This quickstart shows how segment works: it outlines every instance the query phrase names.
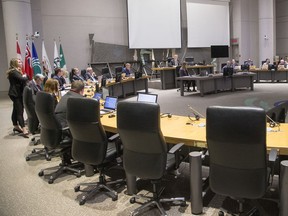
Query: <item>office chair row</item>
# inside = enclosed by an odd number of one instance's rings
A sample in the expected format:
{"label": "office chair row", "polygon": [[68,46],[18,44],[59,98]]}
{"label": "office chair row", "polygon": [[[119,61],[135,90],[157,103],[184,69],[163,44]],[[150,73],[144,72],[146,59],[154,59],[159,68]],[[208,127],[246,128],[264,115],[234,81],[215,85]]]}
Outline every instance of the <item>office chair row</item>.
{"label": "office chair row", "polygon": [[[86,165],[95,166],[99,172],[99,183],[78,184],[73,190],[80,191],[80,186],[96,186],[86,195],[82,196],[79,205],[83,204],[97,192],[99,188],[106,190],[113,200],[117,200],[117,192],[107,186],[113,183],[122,183],[121,179],[114,182],[107,182],[104,173],[107,162],[119,157],[123,158],[123,166],[126,173],[128,187],[128,182],[135,177],[150,179],[153,186],[153,196],[150,201],[134,211],[133,215],[139,213],[151,205],[158,207],[162,215],[167,215],[161,204],[163,202],[180,201],[180,205],[185,205],[185,198],[164,199],[160,198],[162,191],[157,189],[157,185],[167,171],[177,169],[179,165],[179,149],[183,144],[178,145],[176,151],[173,147],[172,153],[167,153],[168,149],[160,127],[160,107],[157,103],[134,102],[119,102],[117,109],[117,126],[123,147],[117,142],[113,144],[109,141],[119,141],[117,135],[109,140],[100,121],[100,105],[98,101],[86,98],[69,98],[67,106],[67,119],[69,128],[62,129],[54,114],[54,101],[50,94],[43,92],[38,92],[36,98],[35,110],[41,125],[41,142],[49,151],[60,147],[62,160],[59,170],[50,176],[49,183],[53,183],[56,178],[64,172],[70,171],[79,177],[82,171],[70,162],[74,160]],[[206,133],[210,161],[209,182],[210,187],[213,192],[236,199],[239,203],[239,212],[243,212],[243,199],[257,199],[263,197],[271,181],[267,177],[272,172],[268,167],[266,145],[266,114],[264,110],[259,108],[239,107],[208,107],[207,112]],[[129,202],[134,203],[137,196],[133,196]],[[40,171],[38,175],[43,176],[44,171]],[[79,110],[86,110],[80,113]]]}

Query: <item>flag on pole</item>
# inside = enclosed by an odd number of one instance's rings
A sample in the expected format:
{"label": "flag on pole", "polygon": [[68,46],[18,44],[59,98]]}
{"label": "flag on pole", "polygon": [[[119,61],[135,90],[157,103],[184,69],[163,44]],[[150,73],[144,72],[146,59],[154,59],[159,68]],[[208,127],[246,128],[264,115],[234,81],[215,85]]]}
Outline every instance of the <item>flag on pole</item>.
{"label": "flag on pole", "polygon": [[133,60],[136,61],[138,60],[137,52],[136,48],[134,51]]}
{"label": "flag on pole", "polygon": [[24,63],[22,59],[22,57],[20,47],[18,41],[18,34],[16,37],[16,48],[17,56],[16,57],[21,60],[22,64],[22,72],[24,73],[25,72]]}
{"label": "flag on pole", "polygon": [[67,69],[66,63],[63,50],[61,43],[60,44],[60,67],[64,69],[64,70],[68,70]]}
{"label": "flag on pole", "polygon": [[32,64],[34,75],[35,76],[36,74],[40,74],[42,73],[40,64],[37,52],[35,46],[34,42],[32,40]]}
{"label": "flag on pole", "polygon": [[33,71],[31,65],[32,65],[32,61],[31,54],[28,42],[28,40],[26,44],[25,57],[25,72],[26,74],[29,78],[31,80],[33,75]]}
{"label": "flag on pole", "polygon": [[152,68],[156,67],[155,66],[155,60],[154,51],[152,48],[151,56],[152,64]]}
{"label": "flag on pole", "polygon": [[48,76],[48,78],[51,78],[52,70],[49,59],[48,60],[48,56],[45,48],[44,41],[43,39],[42,44],[42,67],[44,74]]}
{"label": "flag on pole", "polygon": [[56,42],[54,39],[54,69],[58,67],[60,67],[60,60],[57,47]]}

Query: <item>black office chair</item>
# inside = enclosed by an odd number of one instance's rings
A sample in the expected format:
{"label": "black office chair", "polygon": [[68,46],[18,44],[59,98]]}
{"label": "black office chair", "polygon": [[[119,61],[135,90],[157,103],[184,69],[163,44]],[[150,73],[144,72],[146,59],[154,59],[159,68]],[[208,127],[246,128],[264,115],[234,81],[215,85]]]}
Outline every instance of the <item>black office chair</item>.
{"label": "black office chair", "polygon": [[[100,106],[99,101],[87,98],[69,98],[67,102],[67,121],[73,138],[72,151],[73,158],[85,164],[85,165],[96,166],[99,171],[99,182],[96,182],[79,184],[74,188],[75,192],[80,191],[80,185],[88,186],[94,186],[94,188],[88,191],[82,190],[84,192],[89,192],[85,195],[83,195],[79,203],[81,205],[85,204],[86,200],[91,198],[101,189],[107,191],[114,201],[118,199],[117,192],[108,187],[108,185],[122,183],[123,179],[107,182],[104,173],[105,163],[110,162],[119,156],[119,152],[120,148],[117,148],[119,143],[115,142],[113,143],[107,141],[114,141],[118,136],[114,136],[108,140],[105,132],[100,120]],[[79,112],[79,110],[85,110],[85,112]]]}
{"label": "black office chair", "polygon": [[[35,145],[39,144],[40,143],[40,139],[39,135],[40,131],[39,121],[35,111],[35,103],[32,90],[29,86],[25,86],[24,90],[23,91],[23,100],[24,108],[26,112],[28,119],[27,123],[29,132],[33,135],[31,142]],[[48,149],[44,147],[45,148],[34,148],[30,154],[26,156],[26,161],[28,161],[32,158],[40,156],[44,156],[48,161],[51,160],[50,154],[53,153],[48,151]]]}
{"label": "black office chair", "polygon": [[[284,123],[286,122],[286,118],[288,110],[288,101],[281,101],[277,103],[275,103],[275,106],[268,110],[266,113],[269,118],[267,119],[271,124],[271,119],[276,122],[279,123]],[[273,125],[273,122],[272,123]]]}
{"label": "black office chair", "polygon": [[[178,151],[183,144],[176,146],[169,151],[172,152],[167,154],[167,146],[160,127],[160,107],[157,103],[134,102],[123,101],[118,103],[117,110],[117,126],[120,137],[123,144],[123,163],[127,178],[130,176],[136,176],[143,179],[150,179],[153,186],[153,197],[149,197],[147,202],[132,212],[132,215],[136,214],[148,207],[153,206],[157,206],[162,215],[166,215],[161,203],[168,202],[178,201],[178,204],[185,205],[185,199],[181,198],[161,199],[160,196],[164,188],[160,190],[157,189],[157,184],[161,182],[161,179],[167,170],[174,170],[178,169],[180,161]],[[134,196],[129,200],[133,204],[139,196]]]}
{"label": "black office chair", "polygon": [[[71,157],[71,146],[72,140],[68,128],[62,128],[60,123],[57,119],[55,115],[54,110],[55,104],[54,106],[55,101],[52,95],[48,93],[44,92],[38,92],[36,95],[35,110],[38,118],[41,125],[40,139],[42,144],[49,150],[58,150],[62,161],[61,162],[56,172],[52,173],[49,178],[48,183],[52,184],[56,178],[57,178],[62,174],[67,172],[67,171],[71,172],[78,177],[82,176],[81,175],[81,169],[74,168],[75,166],[79,166],[79,163],[73,164],[71,162],[72,158]],[[39,177],[44,175],[44,170],[42,170],[38,173]]]}
{"label": "black office chair", "polygon": [[[264,110],[260,108],[248,107],[229,107],[213,106],[207,108],[206,135],[210,160],[209,183],[211,190],[217,194],[228,196],[238,201],[239,205],[239,213],[243,212],[243,207],[244,199],[257,199],[263,197],[269,185],[268,173],[270,169],[267,169],[266,134],[266,115]],[[254,208],[247,213],[249,215],[258,210]],[[275,154],[273,159],[269,157],[270,160],[276,161]]]}

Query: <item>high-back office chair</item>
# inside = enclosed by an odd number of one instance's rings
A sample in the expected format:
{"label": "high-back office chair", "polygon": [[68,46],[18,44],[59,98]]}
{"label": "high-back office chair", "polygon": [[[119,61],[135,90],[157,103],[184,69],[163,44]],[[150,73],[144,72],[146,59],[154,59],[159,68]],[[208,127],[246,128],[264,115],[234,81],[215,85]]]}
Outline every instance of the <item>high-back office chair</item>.
{"label": "high-back office chair", "polygon": [[[156,205],[160,211],[162,215],[167,215],[166,214],[161,204],[163,202],[171,202],[177,200],[183,205],[185,205],[185,198],[160,199],[163,189],[158,191],[156,185],[160,182],[162,177],[167,170],[177,169],[179,165],[179,158],[173,154],[167,154],[167,146],[160,127],[160,107],[157,103],[134,102],[123,101],[118,103],[117,108],[117,126],[120,137],[123,144],[123,162],[125,171],[127,176],[136,176],[143,179],[150,179],[153,186],[153,197],[146,203],[137,209],[133,211],[133,215],[152,205]],[[136,196],[130,199],[131,204],[135,202],[135,198],[140,198]]]}
{"label": "high-back office chair", "polygon": [[[25,86],[23,93],[23,102],[24,106],[28,119],[28,128],[29,132],[33,135],[39,134],[40,130],[39,125],[39,121],[35,111],[35,103],[32,90],[29,86]],[[48,149],[44,147],[45,148],[34,148],[30,154],[26,156],[26,161],[29,161],[31,158],[39,156],[45,156],[46,160],[51,160],[49,153]],[[40,143],[40,139],[36,140],[36,136],[34,136],[31,140],[35,145]]]}
{"label": "high-back office chair", "polygon": [[231,197],[239,202],[239,212],[243,212],[243,199],[257,199],[263,197],[268,186],[267,171],[268,173],[266,158],[266,115],[264,110],[260,108],[248,107],[229,107],[213,106],[207,108],[206,133],[207,142],[210,159],[209,183],[211,190],[217,194]]}
{"label": "high-back office chair", "polygon": [[[81,175],[81,169],[72,168],[76,165],[71,163],[71,139],[68,128],[62,128],[60,123],[57,119],[54,112],[55,103],[54,99],[52,95],[46,92],[38,92],[36,95],[35,109],[36,113],[41,125],[40,139],[42,144],[49,150],[61,149],[60,155],[62,160],[58,170],[49,177],[48,183],[50,184],[54,182],[54,180],[67,171],[70,171],[78,177],[82,176]],[[43,177],[44,173],[44,170],[41,170],[38,175]]]}
{"label": "high-back office chair", "polygon": [[[266,112],[267,116],[268,116],[274,121],[280,123],[284,123],[286,122],[286,118],[288,110],[288,101],[281,101],[277,103],[276,102],[275,106],[270,109]],[[269,122],[269,119],[268,120]]]}
{"label": "high-back office chair", "polygon": [[[114,201],[118,199],[117,192],[109,188],[107,185],[123,182],[123,179],[107,183],[103,171],[105,167],[104,163],[114,160],[119,155],[116,147],[117,143],[108,142],[106,134],[100,120],[100,106],[99,101],[87,98],[69,98],[67,102],[67,121],[73,138],[72,151],[73,158],[89,166],[96,166],[100,173],[99,176],[99,182],[79,184],[74,188],[75,192],[79,191],[81,185],[90,186],[95,186],[87,194],[83,196],[79,203],[81,205],[85,204],[86,200],[91,198],[101,189],[107,191]],[[79,112],[79,110],[85,110],[85,112]]]}

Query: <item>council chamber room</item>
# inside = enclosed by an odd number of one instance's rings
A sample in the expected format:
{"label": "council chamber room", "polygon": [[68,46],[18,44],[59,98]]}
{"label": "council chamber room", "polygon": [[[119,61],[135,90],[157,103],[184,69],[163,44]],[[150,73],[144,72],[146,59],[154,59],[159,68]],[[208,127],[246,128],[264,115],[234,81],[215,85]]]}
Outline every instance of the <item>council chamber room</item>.
{"label": "council chamber room", "polygon": [[205,215],[209,216],[226,215],[253,215],[288,216],[288,96],[288,0],[109,0],[82,1],[70,0],[55,1],[49,0],[1,0],[0,5],[0,46],[3,54],[0,60],[0,106],[1,110],[0,139],[0,193],[0,215],[45,215],[50,216],[75,215],[144,215]]}

